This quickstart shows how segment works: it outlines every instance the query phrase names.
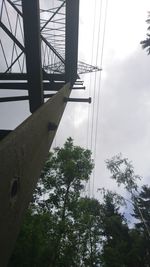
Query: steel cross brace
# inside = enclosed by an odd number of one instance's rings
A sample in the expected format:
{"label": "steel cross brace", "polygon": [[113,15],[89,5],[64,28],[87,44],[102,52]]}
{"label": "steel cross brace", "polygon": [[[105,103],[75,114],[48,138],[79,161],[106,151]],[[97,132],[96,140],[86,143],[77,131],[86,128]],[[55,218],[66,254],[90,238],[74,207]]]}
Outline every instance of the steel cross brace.
{"label": "steel cross brace", "polygon": [[[62,62],[63,63],[65,63],[64,59],[62,57],[59,53],[46,39],[42,34],[43,33],[41,33],[41,37],[42,39],[46,44],[54,53]],[[64,5],[65,4],[65,0],[56,11],[45,24],[40,30],[40,32],[42,32],[42,31],[46,26],[53,18]],[[23,14],[21,12],[14,4],[11,0],[7,0],[9,3],[16,11],[22,18],[23,16]]]}

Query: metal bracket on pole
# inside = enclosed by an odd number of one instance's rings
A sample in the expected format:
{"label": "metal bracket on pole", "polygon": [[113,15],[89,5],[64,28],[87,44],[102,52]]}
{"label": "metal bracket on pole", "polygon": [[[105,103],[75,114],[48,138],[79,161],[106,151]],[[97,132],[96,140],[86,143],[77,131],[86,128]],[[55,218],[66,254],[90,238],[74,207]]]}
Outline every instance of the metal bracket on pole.
{"label": "metal bracket on pole", "polygon": [[65,102],[85,102],[90,104],[91,102],[91,97],[87,98],[66,98],[65,96],[64,101]]}
{"label": "metal bracket on pole", "polygon": [[85,90],[85,86],[75,86],[71,88],[74,90]]}

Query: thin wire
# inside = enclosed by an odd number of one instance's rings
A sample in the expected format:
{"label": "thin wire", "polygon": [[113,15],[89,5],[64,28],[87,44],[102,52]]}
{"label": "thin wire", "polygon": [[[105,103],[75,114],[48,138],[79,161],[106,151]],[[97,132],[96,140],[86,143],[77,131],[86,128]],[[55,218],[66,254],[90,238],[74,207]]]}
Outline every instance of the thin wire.
{"label": "thin wire", "polygon": [[[57,131],[55,134],[54,142],[54,146],[57,147]],[[53,26],[55,30],[55,26],[56,25],[54,20],[53,22]],[[54,32],[54,46],[55,44],[55,31]],[[54,0],[53,1],[53,9],[54,7]]]}
{"label": "thin wire", "polygon": [[[97,107],[96,122],[96,130],[95,135],[94,152],[94,159],[96,163],[96,159],[97,145],[96,147],[97,141],[98,125],[99,116],[100,102],[101,85],[102,77],[101,73],[100,71],[99,82],[98,99]],[[104,49],[105,40],[106,28],[107,18],[108,4],[108,0],[106,0],[105,12],[104,15],[105,13],[104,22],[104,27],[103,36],[102,45],[101,56],[100,67],[102,68],[103,59]],[[96,164],[93,171],[93,181],[92,190],[94,196],[95,179],[95,174]]]}
{"label": "thin wire", "polygon": [[[96,89],[97,73],[98,72],[95,72],[94,87],[93,103],[92,116],[92,120],[91,135],[91,142],[90,147],[92,151],[93,146],[93,142],[94,128],[94,123],[95,107],[95,103]],[[98,30],[98,40],[97,44],[96,59],[96,64],[97,66],[98,58],[98,54],[99,46],[100,38],[101,22],[102,5],[102,1],[104,0],[101,0],[100,9],[99,25]]]}
{"label": "thin wire", "polygon": [[[95,33],[96,16],[96,0],[95,0],[94,11],[93,29],[92,44],[92,49],[91,62],[91,66],[93,62],[94,52],[93,54],[94,50],[94,47]],[[89,145],[89,137],[90,121],[90,117],[91,105],[89,105],[88,108],[88,118],[87,133],[87,142],[86,146],[88,149]],[[91,192],[91,183],[90,178],[87,184],[88,197],[90,197],[91,193],[90,190]],[[92,77],[92,73],[90,73],[89,91],[89,96],[91,96],[91,91]]]}
{"label": "thin wire", "polygon": [[[95,100],[96,94],[96,90],[97,76],[97,72],[95,72],[94,84],[94,88],[93,103],[92,118],[91,134],[91,142],[90,147],[92,151],[93,149],[93,145],[94,129],[94,125],[95,111],[96,105]],[[103,1],[101,0],[100,7],[99,25],[98,28],[98,40],[97,44],[96,59],[96,66],[98,62],[99,47],[100,39],[101,27],[102,11],[102,5]],[[94,181],[94,175],[91,176],[93,176],[92,189],[92,197],[94,197],[94,185],[93,187]]]}
{"label": "thin wire", "polygon": [[[95,31],[96,15],[96,0],[95,0],[94,11],[94,16],[93,25],[93,29],[92,44],[92,49],[91,62],[91,66],[93,63],[93,55],[94,47]],[[89,134],[90,118],[90,107],[91,107],[89,104],[88,109],[88,120],[87,135],[87,149],[88,147],[89,138]],[[89,97],[91,94],[91,83],[92,73],[90,73],[90,77],[89,90]]]}

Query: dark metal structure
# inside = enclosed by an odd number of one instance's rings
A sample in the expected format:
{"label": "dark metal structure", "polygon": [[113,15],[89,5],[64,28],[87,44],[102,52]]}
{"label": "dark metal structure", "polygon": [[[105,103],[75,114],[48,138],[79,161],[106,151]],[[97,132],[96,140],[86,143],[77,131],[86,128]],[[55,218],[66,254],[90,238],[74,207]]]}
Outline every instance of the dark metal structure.
{"label": "dark metal structure", "polygon": [[[58,0],[48,1],[41,1],[17,0],[2,0],[0,8],[0,28],[1,32],[0,49],[1,62],[0,67],[0,89],[15,89],[19,90],[23,89],[28,91],[28,96],[15,98],[11,98],[11,96],[0,99],[0,101],[12,101],[29,99],[30,111],[33,112],[44,103],[44,97],[48,97],[44,95],[44,90],[49,91],[49,97],[51,91],[58,91],[66,82],[70,81],[72,87],[77,78],[77,65],[78,43],[78,27],[79,5],[79,0],[63,1]],[[61,74],[48,66],[54,65],[61,65]]]}
{"label": "dark metal structure", "polygon": [[[77,67],[77,71],[78,75],[85,74],[85,73],[89,73],[99,71],[103,70],[102,69],[95,66],[93,66],[84,62],[80,61],[78,61]],[[50,65],[47,65],[45,68],[46,70],[52,72],[52,71],[59,74],[63,74],[64,70],[63,64],[60,61],[59,63],[55,63]]]}
{"label": "dark metal structure", "polygon": [[[7,102],[28,100],[30,111],[32,115],[13,131],[2,129],[0,131],[0,236],[1,258],[1,266],[7,266],[8,260],[12,252],[20,227],[24,213],[28,205],[42,168],[45,159],[53,140],[67,102],[70,101],[91,102],[91,98],[86,99],[70,98],[71,89],[85,89],[79,75],[83,73],[100,70],[97,68],[78,61],[78,35],[79,13],[79,0],[33,0],[0,0],[0,89],[7,93],[0,97],[0,102]],[[26,94],[17,96],[13,93],[14,89],[20,92],[25,90]],[[46,103],[45,98],[50,98]]]}
{"label": "dark metal structure", "polygon": [[[0,102],[25,100],[29,99],[30,111],[33,112],[44,103],[44,97],[51,97],[51,91],[57,91],[66,83],[71,81],[71,88],[79,78],[78,74],[101,70],[83,62],[78,62],[78,30],[79,8],[79,0],[65,0],[41,1],[17,0],[1,0],[0,5],[0,56],[1,60],[0,67],[0,89],[23,90],[27,90],[28,95],[15,98],[13,96],[13,92],[3,98],[0,98]],[[50,91],[47,96],[44,91]]]}

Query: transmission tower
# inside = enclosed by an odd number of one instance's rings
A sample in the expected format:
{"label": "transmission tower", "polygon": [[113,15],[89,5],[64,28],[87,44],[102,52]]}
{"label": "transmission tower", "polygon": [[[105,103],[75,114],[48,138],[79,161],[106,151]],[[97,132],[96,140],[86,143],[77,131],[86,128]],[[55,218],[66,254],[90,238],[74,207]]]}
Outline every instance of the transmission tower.
{"label": "transmission tower", "polygon": [[[0,0],[0,89],[6,92],[4,96],[0,98],[0,103],[28,100],[31,114],[25,121],[14,130],[0,129],[0,237],[1,259],[1,266],[7,266],[8,260],[13,250],[25,211],[31,199],[35,187],[46,157],[50,148],[60,121],[64,110],[68,101],[73,101],[90,102],[91,98],[85,99],[70,98],[71,89],[82,89],[84,84],[80,80],[79,74],[86,72],[99,70],[99,69],[81,62],[78,63],[78,34],[79,12],[79,0],[57,0],[51,1],[33,0]],[[16,96],[12,91],[17,90],[20,95]],[[47,102],[44,99],[50,98]],[[26,94],[22,95],[25,90]]]}

